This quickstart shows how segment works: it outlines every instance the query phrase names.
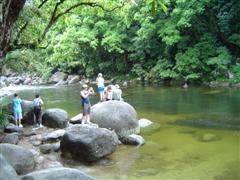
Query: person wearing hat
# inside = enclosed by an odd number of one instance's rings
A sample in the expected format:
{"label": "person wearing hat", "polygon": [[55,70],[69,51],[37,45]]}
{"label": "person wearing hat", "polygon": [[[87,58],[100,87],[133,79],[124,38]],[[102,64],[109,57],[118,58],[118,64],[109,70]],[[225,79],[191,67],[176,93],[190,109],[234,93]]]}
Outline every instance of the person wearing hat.
{"label": "person wearing hat", "polygon": [[100,100],[101,102],[104,101],[104,88],[105,90],[104,83],[104,78],[102,77],[102,73],[99,73],[97,79],[96,80],[98,88],[98,91],[100,96]]}
{"label": "person wearing hat", "polygon": [[114,90],[113,88],[112,96],[112,100],[122,101],[122,91],[119,86],[120,85],[116,84]]}
{"label": "person wearing hat", "polygon": [[88,85],[87,84],[83,84],[82,89],[80,92],[81,99],[82,103],[83,111],[82,124],[89,124],[90,122],[90,112],[91,106],[90,99],[90,95],[94,94],[94,90],[91,88],[88,89]]}

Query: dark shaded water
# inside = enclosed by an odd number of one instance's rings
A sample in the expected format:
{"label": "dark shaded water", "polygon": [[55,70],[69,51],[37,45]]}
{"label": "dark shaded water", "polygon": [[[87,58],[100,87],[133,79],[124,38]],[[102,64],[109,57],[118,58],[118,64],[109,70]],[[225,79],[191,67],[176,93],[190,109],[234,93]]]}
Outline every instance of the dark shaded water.
{"label": "dark shaded water", "polygon": [[[65,166],[71,166],[82,170],[94,176],[98,179],[165,179],[173,180],[178,179],[194,179],[235,180],[240,179],[240,139],[239,135],[240,119],[240,89],[225,89],[191,88],[187,89],[167,87],[151,87],[134,86],[123,89],[125,100],[134,106],[138,114],[139,118],[146,118],[151,120],[156,124],[152,127],[144,130],[140,133],[146,139],[146,144],[141,147],[136,147],[121,145],[116,152],[109,157],[109,160],[98,165],[87,166],[80,163],[65,162]],[[71,117],[81,112],[79,93],[79,86],[71,86],[69,87],[64,87],[44,89],[27,90],[20,92],[21,98],[32,100],[36,92],[40,92],[45,102],[45,108],[49,108],[56,107],[65,109]],[[93,105],[98,101],[98,97],[96,96],[91,99]]]}

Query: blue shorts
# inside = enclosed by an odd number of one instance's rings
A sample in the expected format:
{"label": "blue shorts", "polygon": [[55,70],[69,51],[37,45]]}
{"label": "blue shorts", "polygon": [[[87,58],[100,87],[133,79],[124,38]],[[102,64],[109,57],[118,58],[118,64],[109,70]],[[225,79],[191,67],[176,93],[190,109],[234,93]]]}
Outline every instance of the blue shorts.
{"label": "blue shorts", "polygon": [[100,86],[102,87],[98,87],[98,92],[101,93],[99,92],[104,92],[104,86]]}
{"label": "blue shorts", "polygon": [[21,120],[22,118],[22,113],[20,112],[14,112],[14,119],[17,120]]}

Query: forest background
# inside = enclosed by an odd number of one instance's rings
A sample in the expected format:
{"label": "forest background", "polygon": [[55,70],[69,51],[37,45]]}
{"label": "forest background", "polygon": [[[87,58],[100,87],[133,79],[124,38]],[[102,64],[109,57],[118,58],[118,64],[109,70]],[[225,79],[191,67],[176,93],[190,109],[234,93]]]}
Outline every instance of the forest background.
{"label": "forest background", "polygon": [[59,70],[71,74],[78,74],[90,78],[95,77],[97,73],[102,72],[106,78],[123,79],[133,79],[138,78],[152,82],[162,82],[181,81],[189,83],[201,83],[213,81],[227,81],[233,83],[240,83],[240,2],[236,0],[149,0],[130,0],[126,1],[102,0],[91,1],[71,0],[27,0],[24,5],[13,27],[10,42],[3,63],[9,68],[20,73],[32,73],[47,78],[53,73]]}

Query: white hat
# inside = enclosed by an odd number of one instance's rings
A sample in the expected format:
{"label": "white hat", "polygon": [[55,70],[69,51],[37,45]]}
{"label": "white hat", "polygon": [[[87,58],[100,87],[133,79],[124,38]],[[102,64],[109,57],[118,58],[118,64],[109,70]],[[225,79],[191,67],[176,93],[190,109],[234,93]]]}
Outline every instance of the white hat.
{"label": "white hat", "polygon": [[98,77],[102,77],[102,73],[100,73],[99,72]]}
{"label": "white hat", "polygon": [[89,86],[87,84],[83,84],[82,86],[83,88],[87,88]]}

